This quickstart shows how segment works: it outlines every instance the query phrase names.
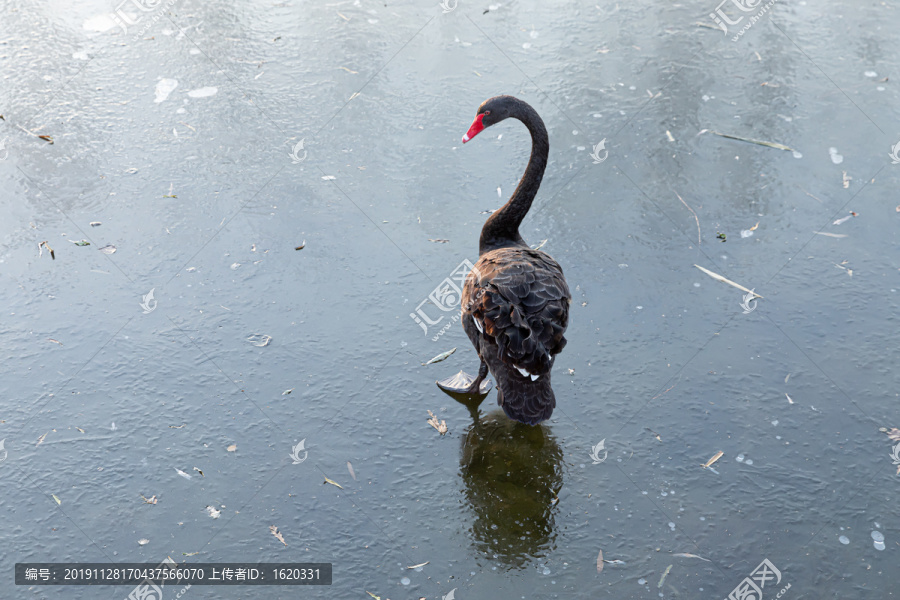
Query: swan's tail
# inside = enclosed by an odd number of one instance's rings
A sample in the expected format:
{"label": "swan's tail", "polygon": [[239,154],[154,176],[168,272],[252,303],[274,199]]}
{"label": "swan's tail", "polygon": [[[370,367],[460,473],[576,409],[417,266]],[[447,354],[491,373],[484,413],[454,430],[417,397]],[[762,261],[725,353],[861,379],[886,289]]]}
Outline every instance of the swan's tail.
{"label": "swan's tail", "polygon": [[535,425],[550,418],[556,405],[555,396],[551,387],[549,373],[536,381],[520,381],[513,379],[498,382],[498,404],[509,418],[530,425]]}

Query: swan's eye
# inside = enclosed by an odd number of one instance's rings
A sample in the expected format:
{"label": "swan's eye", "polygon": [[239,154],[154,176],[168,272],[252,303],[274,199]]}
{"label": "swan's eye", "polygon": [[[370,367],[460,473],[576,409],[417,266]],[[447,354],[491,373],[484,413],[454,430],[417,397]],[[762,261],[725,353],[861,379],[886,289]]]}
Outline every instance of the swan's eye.
{"label": "swan's eye", "polygon": [[483,112],[484,116],[488,116],[492,113],[488,110],[488,111]]}

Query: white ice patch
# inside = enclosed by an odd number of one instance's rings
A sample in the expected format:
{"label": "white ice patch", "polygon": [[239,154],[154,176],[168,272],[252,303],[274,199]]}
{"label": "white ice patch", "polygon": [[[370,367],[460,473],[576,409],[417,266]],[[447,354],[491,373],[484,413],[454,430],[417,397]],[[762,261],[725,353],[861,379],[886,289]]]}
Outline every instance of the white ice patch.
{"label": "white ice patch", "polygon": [[833,163],[838,164],[842,163],[844,157],[839,153],[835,147],[831,147],[829,150],[829,154]]}
{"label": "white ice patch", "polygon": [[193,90],[189,91],[187,95],[192,98],[202,98],[212,96],[216,94],[218,90],[217,87],[203,87]]}
{"label": "white ice patch", "polygon": [[115,22],[109,15],[103,14],[87,19],[83,24],[83,29],[94,32],[104,32],[116,26]]}
{"label": "white ice patch", "polygon": [[155,103],[160,103],[166,100],[171,92],[178,86],[177,80],[173,79],[163,78],[156,84],[155,91]]}

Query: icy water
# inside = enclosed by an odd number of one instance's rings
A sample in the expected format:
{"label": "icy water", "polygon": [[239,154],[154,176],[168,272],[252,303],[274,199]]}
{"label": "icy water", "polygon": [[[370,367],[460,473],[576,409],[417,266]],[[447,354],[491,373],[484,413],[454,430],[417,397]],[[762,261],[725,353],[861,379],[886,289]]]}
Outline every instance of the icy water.
{"label": "icy water", "polygon": [[[768,4],[623,2],[307,1],[126,3],[114,23],[115,2],[47,3],[13,0],[0,4],[0,284],[4,365],[0,401],[1,598],[124,599],[132,588],[13,586],[15,562],[332,562],[332,587],[165,587],[163,598],[519,599],[582,598],[718,600],[758,584],[765,599],[893,598],[900,587],[900,457],[889,430],[900,426],[897,331],[900,290],[900,69],[896,41],[900,15],[892,3],[774,2],[744,34],[736,36]],[[529,156],[528,132],[515,121],[495,125],[463,148],[460,141],[482,100],[505,92],[535,105],[550,131],[550,158],[542,188],[521,234],[559,260],[574,291],[568,342],[553,371],[558,407],[551,420],[535,428],[512,424],[497,410],[493,391],[476,414],[439,391],[433,382],[463,369],[475,373],[478,360],[439,290],[465,260],[476,261],[480,224],[511,194]],[[762,295],[756,300],[694,267],[698,265]],[[785,145],[789,150],[724,137],[713,132]],[[443,436],[427,422],[430,410],[450,431]],[[429,358],[456,347],[447,361],[422,366]]]}

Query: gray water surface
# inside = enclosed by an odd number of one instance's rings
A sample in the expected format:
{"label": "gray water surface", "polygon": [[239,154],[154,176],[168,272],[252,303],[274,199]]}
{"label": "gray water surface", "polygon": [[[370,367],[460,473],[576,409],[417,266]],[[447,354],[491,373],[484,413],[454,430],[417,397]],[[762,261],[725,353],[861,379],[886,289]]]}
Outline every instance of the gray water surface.
{"label": "gray water surface", "polygon": [[[781,577],[764,582],[763,598],[786,598],[893,598],[900,587],[900,482],[886,430],[899,427],[897,317],[900,282],[900,166],[889,156],[900,139],[900,72],[897,5],[778,1],[735,42],[731,38],[755,13],[719,5],[736,25],[717,30],[710,3],[436,2],[195,2],[120,5],[133,24],[115,25],[113,2],[88,1],[69,6],[13,0],[0,4],[0,284],[4,362],[0,408],[1,598],[126,599],[131,588],[13,586],[14,562],[331,562],[332,587],[166,587],[164,599],[371,598],[510,598],[722,599],[767,559]],[[505,92],[535,106],[550,132],[550,159],[538,197],[520,232],[562,264],[573,295],[568,341],[553,373],[558,406],[551,420],[535,428],[512,423],[498,410],[494,391],[474,413],[435,388],[434,380],[477,367],[477,358],[454,315],[427,299],[465,260],[475,262],[480,225],[509,197],[529,158],[529,134],[518,122],[499,123],[463,147],[460,141],[482,100]],[[742,306],[744,293],[697,270],[695,263],[764,296]],[[715,132],[787,145],[785,150],[719,136]],[[427,423],[430,411],[448,425],[444,436]],[[421,364],[456,346],[445,362]],[[435,323],[420,328],[417,308]],[[271,335],[264,347],[247,339]]]}

